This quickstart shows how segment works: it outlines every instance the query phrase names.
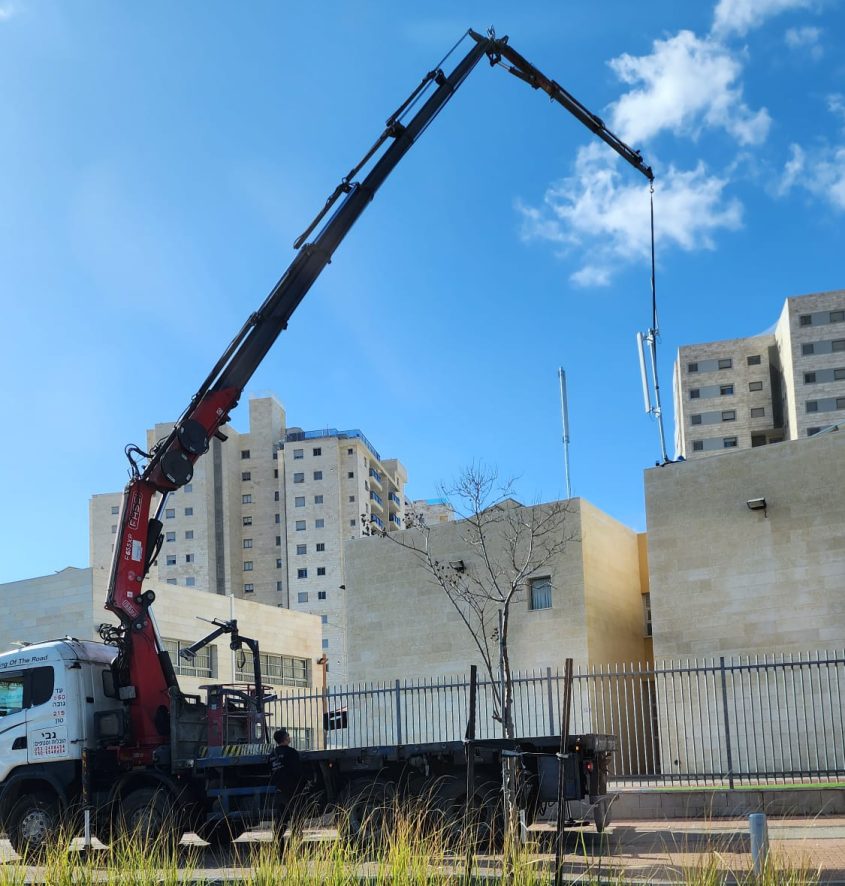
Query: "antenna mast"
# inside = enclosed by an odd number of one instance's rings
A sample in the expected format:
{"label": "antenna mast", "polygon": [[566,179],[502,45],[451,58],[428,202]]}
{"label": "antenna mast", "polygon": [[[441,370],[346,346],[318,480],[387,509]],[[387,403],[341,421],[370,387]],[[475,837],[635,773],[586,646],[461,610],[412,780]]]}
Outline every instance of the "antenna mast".
{"label": "antenna mast", "polygon": [[566,378],[565,371],[559,366],[558,373],[560,390],[562,433],[566,490],[566,498],[571,499],[570,467],[569,460],[569,445],[570,441],[569,434],[568,405],[566,386]]}

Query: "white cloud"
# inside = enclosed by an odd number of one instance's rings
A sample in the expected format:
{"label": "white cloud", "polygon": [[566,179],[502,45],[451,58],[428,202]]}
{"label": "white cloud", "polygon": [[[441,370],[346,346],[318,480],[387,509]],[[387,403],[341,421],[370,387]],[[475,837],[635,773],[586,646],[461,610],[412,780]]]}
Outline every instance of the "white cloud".
{"label": "white cloud", "polygon": [[[579,150],[574,175],[549,186],[541,207],[519,207],[523,217],[522,237],[526,240],[540,240],[556,244],[565,255],[574,245],[585,254],[584,264],[570,277],[574,284],[584,286],[606,285],[622,265],[647,259],[650,253],[650,228],[648,200],[643,186],[631,182],[630,176],[619,174],[617,161],[609,166],[606,153],[597,144]],[[687,251],[714,248],[714,234],[721,229],[735,229],[741,226],[742,208],[738,200],[725,198],[726,179],[708,174],[700,162],[693,170],[683,171],[670,167],[661,179],[655,195],[655,227],[658,246],[662,251],[672,245]]]}
{"label": "white cloud", "polygon": [[713,33],[722,36],[734,34],[741,36],[760,25],[769,18],[790,10],[811,8],[815,4],[813,0],[719,0],[714,11]]}
{"label": "white cloud", "polygon": [[836,211],[845,211],[845,146],[830,146],[812,150],[805,149],[798,145],[790,145],[791,158],[785,165],[778,189],[778,195],[784,195],[798,186],[815,197],[827,203]]}
{"label": "white cloud", "polygon": [[11,2],[0,2],[0,22],[10,19],[16,14],[17,10],[15,4]]}
{"label": "white cloud", "polygon": [[712,39],[701,39],[690,31],[684,30],[667,39],[654,41],[651,55],[637,57],[625,54],[611,61],[610,65],[624,83],[637,87],[621,97],[612,107],[612,127],[626,141],[638,144],[664,130],[694,138],[703,127],[723,128],[742,145],[761,143],[766,138],[771,121],[765,108],[753,112],[742,100],[742,88],[738,81],[743,67],[728,49]]}
{"label": "white cloud", "polygon": [[812,59],[817,60],[821,58],[824,53],[823,48],[820,43],[820,38],[822,32],[820,28],[811,26],[806,26],[798,28],[789,28],[785,33],[785,42],[787,47],[795,51],[802,51],[807,53]]}
{"label": "white cloud", "polygon": [[845,123],[845,97],[840,93],[832,93],[827,98],[827,106],[829,111],[835,116],[839,118],[841,123]]}

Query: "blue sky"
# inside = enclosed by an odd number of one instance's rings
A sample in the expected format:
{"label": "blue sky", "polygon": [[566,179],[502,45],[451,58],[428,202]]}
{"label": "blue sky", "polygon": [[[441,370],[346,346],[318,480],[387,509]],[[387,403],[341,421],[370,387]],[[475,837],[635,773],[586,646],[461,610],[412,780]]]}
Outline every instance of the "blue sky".
{"label": "blue sky", "polygon": [[[602,117],[654,167],[661,341],[660,361],[668,439],[672,445],[671,364],[679,344],[756,334],[774,324],[784,297],[843,287],[841,223],[845,209],[845,64],[842,5],[831,0],[719,0],[715,3],[447,3],[437,0],[416,8],[397,3],[47,2],[0,0],[0,282],[4,311],[0,352],[4,406],[0,582],[88,564],[87,510],[90,494],[118,490],[126,480],[124,444],[143,441],[146,427],[177,416],[246,316],[258,306],[294,256],[291,243],[380,132],[385,119],[469,26],[509,35],[515,48]],[[292,426],[360,428],[385,457],[400,457],[409,470],[409,494],[427,499],[474,459],[495,465],[527,502],[561,497],[563,481],[557,366],[565,366],[569,384],[573,491],[635,528],[645,528],[641,472],[660,457],[656,428],[643,411],[634,339],[650,322],[647,183],[562,109],[486,62],[478,68],[393,174],[305,300],[246,391],[279,395]],[[246,396],[233,424],[246,431]]]}

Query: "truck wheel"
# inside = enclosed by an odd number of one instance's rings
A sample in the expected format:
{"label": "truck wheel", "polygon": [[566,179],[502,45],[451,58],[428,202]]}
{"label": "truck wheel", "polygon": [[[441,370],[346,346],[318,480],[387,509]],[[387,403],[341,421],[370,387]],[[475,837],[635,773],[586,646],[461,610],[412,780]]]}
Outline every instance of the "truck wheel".
{"label": "truck wheel", "polygon": [[345,838],[365,843],[377,843],[390,831],[395,809],[395,787],[392,783],[380,780],[356,779],[350,783],[344,791],[339,806],[339,831]]}
{"label": "truck wheel", "polygon": [[168,844],[177,842],[181,835],[176,807],[169,792],[162,788],[142,788],[129,793],[117,807],[116,833],[127,839],[140,841],[144,844]]}
{"label": "truck wheel", "polygon": [[16,801],[9,814],[7,828],[9,840],[17,853],[22,856],[29,857],[43,855],[48,845],[56,839],[59,829],[59,809],[55,798],[46,793],[36,793],[23,795]]}

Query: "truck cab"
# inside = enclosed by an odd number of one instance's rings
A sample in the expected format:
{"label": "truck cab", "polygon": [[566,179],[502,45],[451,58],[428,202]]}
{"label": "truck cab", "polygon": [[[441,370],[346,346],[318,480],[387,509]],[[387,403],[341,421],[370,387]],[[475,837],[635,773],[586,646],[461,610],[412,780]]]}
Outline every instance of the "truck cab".
{"label": "truck cab", "polygon": [[79,794],[83,747],[93,748],[96,715],[111,711],[123,712],[122,702],[107,697],[108,677],[116,649],[100,644],[67,638],[33,645],[0,654],[0,822],[16,849],[33,843],[33,837],[51,832],[65,810]]}

